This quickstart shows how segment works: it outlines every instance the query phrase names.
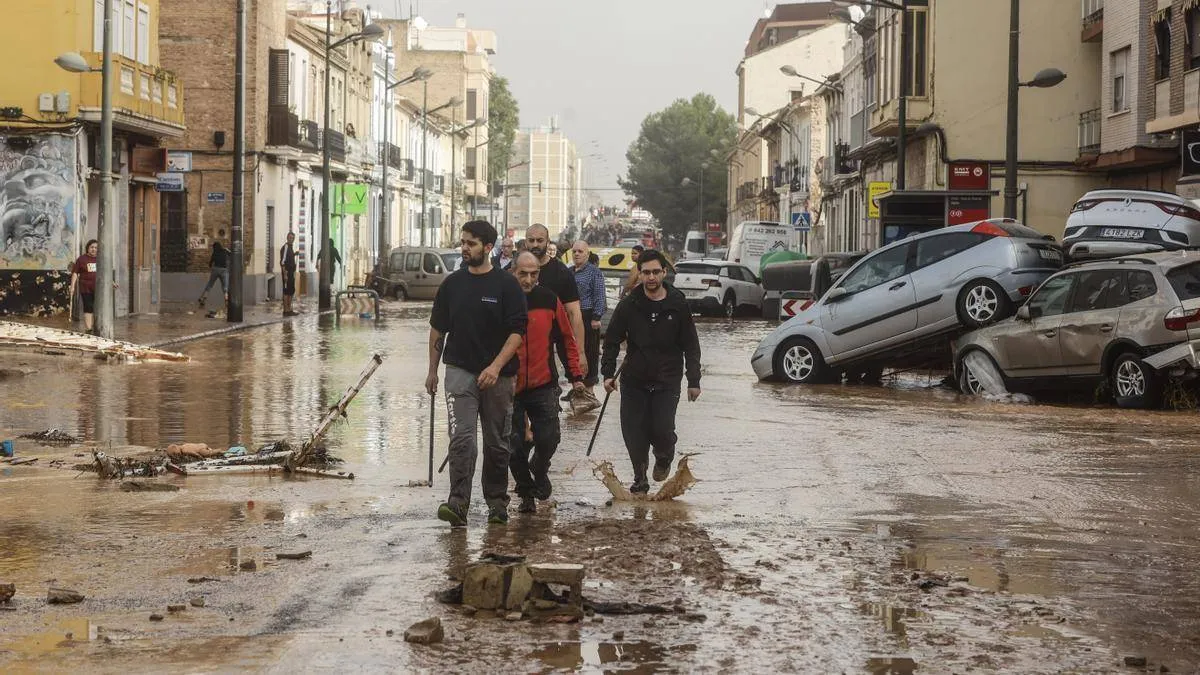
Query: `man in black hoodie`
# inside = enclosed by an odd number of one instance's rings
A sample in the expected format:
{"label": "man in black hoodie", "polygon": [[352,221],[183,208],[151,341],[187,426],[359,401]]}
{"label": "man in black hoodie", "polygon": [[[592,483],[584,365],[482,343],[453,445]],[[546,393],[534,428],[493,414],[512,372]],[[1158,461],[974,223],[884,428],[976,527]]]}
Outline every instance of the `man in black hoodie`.
{"label": "man in black hoodie", "polygon": [[675,418],[686,364],[688,401],[696,401],[701,393],[700,345],[692,314],[682,293],[663,282],[668,266],[661,252],[646,249],[638,259],[639,284],[617,305],[605,336],[601,370],[606,391],[611,392],[617,388],[616,365],[622,342],[626,342],[626,354],[621,370],[621,416],[622,433],[634,470],[634,481],[630,489],[634,493],[645,493],[650,490],[646,475],[651,445],[655,456],[653,480],[662,482],[670,475],[676,445]]}

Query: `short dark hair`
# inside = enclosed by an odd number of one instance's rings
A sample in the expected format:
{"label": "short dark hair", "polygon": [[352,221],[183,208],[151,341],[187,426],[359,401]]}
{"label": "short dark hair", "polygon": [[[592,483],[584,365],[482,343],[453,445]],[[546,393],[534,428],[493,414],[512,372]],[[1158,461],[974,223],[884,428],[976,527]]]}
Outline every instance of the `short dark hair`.
{"label": "short dark hair", "polygon": [[645,251],[645,247],[640,244],[636,244],[638,245],[634,245],[631,249],[633,251],[640,252],[638,253]]}
{"label": "short dark hair", "polygon": [[664,270],[668,268],[668,263],[666,257],[660,251],[653,249],[646,249],[641,254],[637,262],[637,266],[639,271],[641,270],[644,264],[654,261],[658,261]]}
{"label": "short dark hair", "polygon": [[462,230],[470,234],[481,241],[485,247],[489,245],[494,246],[497,240],[497,231],[488,221],[480,219],[468,221],[463,225]]}
{"label": "short dark hair", "polygon": [[91,239],[86,242],[84,249],[85,254],[87,250],[87,249],[91,247],[95,243],[98,247],[98,240],[96,239]]}

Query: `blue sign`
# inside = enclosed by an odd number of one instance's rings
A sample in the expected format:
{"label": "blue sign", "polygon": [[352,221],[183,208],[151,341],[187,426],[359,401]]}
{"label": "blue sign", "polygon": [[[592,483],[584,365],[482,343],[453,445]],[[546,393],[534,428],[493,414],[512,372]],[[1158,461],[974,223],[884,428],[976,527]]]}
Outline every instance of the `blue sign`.
{"label": "blue sign", "polygon": [[791,224],[796,231],[805,232],[811,231],[812,228],[811,213],[807,211],[802,212],[791,212]]}

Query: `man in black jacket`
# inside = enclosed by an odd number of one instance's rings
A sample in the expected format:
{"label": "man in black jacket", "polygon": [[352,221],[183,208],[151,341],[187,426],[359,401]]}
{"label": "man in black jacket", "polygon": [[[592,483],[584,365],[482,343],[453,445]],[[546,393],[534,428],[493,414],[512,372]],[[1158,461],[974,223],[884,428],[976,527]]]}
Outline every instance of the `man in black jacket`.
{"label": "man in black jacket", "polygon": [[639,285],[617,305],[605,337],[601,370],[606,391],[611,392],[617,388],[616,363],[622,342],[626,342],[626,354],[621,370],[621,416],[622,433],[634,470],[634,481],[630,489],[634,493],[645,493],[650,490],[646,475],[651,445],[655,456],[653,480],[662,482],[670,475],[676,445],[675,418],[686,363],[688,401],[696,401],[701,394],[700,383],[701,372],[699,340],[691,312],[682,293],[664,283],[666,260],[659,251],[645,250],[638,259]]}

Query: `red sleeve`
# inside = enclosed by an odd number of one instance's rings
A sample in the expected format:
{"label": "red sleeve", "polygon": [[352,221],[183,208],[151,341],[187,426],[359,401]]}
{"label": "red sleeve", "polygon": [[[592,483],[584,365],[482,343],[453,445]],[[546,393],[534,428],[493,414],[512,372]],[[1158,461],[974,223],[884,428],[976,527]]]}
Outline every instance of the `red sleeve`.
{"label": "red sleeve", "polygon": [[580,352],[570,320],[561,301],[556,300],[556,320],[559,332],[566,347],[570,372],[570,378],[572,382],[579,381],[583,379],[580,363]]}

